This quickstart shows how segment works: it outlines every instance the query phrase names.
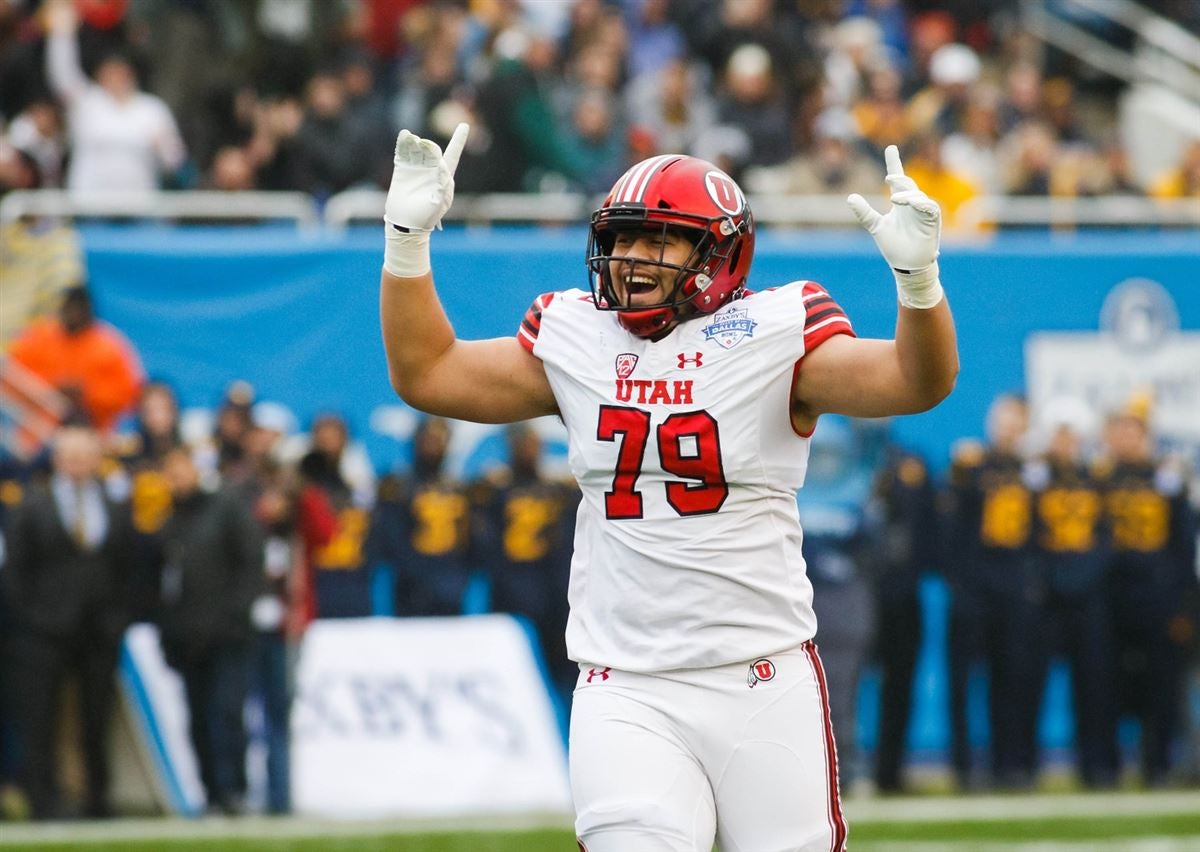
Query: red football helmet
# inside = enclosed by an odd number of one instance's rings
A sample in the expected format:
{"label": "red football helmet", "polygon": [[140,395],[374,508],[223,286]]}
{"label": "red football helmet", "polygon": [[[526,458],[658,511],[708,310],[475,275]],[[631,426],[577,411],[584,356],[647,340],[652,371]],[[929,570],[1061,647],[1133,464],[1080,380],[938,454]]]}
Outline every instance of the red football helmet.
{"label": "red football helmet", "polygon": [[[628,170],[617,182],[592,217],[587,261],[592,295],[598,309],[619,311],[620,324],[637,336],[650,337],[668,327],[673,321],[696,313],[711,314],[743,291],[753,256],[754,240],[753,217],[742,191],[728,175],[707,161],[685,155],[661,155],[644,160]],[[613,284],[610,263],[624,258],[612,255],[617,233],[627,230],[681,230],[695,245],[690,257],[680,266],[659,261],[657,265],[677,270],[669,299],[657,305],[632,307],[621,303]]]}

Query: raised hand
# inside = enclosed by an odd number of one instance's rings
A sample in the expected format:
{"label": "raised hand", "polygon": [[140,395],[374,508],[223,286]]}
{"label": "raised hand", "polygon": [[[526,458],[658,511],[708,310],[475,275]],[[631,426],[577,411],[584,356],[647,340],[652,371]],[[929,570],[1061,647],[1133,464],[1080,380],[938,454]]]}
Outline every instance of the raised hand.
{"label": "raised hand", "polygon": [[917,187],[913,179],[905,175],[897,147],[892,145],[885,148],[886,180],[891,192],[892,209],[883,215],[872,208],[860,194],[852,194],[846,200],[859,222],[872,236],[883,256],[895,273],[900,301],[907,307],[924,308],[933,307],[942,297],[936,261],[939,253],[941,214],[938,204]]}
{"label": "raised hand", "polygon": [[429,234],[433,229],[441,227],[441,220],[452,204],[454,195],[454,175],[469,132],[469,125],[461,122],[455,130],[444,154],[434,142],[418,137],[405,129],[401,131],[396,142],[393,174],[385,205],[385,236],[384,269],[393,276],[404,278],[423,276],[430,271]]}
{"label": "raised hand", "polygon": [[443,217],[452,204],[454,193],[454,174],[469,132],[469,125],[461,122],[454,132],[444,154],[435,142],[418,137],[407,130],[401,130],[396,142],[393,174],[385,206],[385,221],[391,226],[407,231],[430,231],[440,226]]}

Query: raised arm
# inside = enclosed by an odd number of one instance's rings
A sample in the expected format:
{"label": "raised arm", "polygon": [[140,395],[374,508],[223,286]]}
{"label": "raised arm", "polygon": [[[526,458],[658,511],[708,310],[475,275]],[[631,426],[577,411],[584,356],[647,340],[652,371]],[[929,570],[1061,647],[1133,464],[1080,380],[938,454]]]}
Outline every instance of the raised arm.
{"label": "raised arm", "polygon": [[393,176],[385,211],[385,255],[380,297],[381,323],[391,384],[401,398],[414,407],[433,414],[478,422],[509,422],[554,413],[557,407],[541,361],[522,347],[515,337],[475,341],[458,340],[436,293],[429,258],[429,238],[453,200],[453,175],[466,140],[469,126],[460,123],[443,154],[436,144],[402,130],[397,140]]}
{"label": "raised arm", "polygon": [[936,203],[916,187],[915,182],[904,174],[897,147],[888,145],[885,154],[893,208],[884,216],[873,210],[859,194],[847,199],[858,220],[872,235],[895,275],[899,306],[894,340],[858,339],[842,335],[834,336],[803,358],[793,389],[793,420],[798,430],[808,432],[821,413],[838,413],[853,416],[874,417],[914,413],[930,409],[951,393],[959,370],[955,327],[939,278],[937,259],[940,231],[940,211]]}
{"label": "raised arm", "polygon": [[45,56],[47,78],[56,96],[68,105],[84,93],[90,82],[81,68],[77,35],[78,19],[72,3],[67,0],[58,0],[48,5],[46,15],[48,34]]}

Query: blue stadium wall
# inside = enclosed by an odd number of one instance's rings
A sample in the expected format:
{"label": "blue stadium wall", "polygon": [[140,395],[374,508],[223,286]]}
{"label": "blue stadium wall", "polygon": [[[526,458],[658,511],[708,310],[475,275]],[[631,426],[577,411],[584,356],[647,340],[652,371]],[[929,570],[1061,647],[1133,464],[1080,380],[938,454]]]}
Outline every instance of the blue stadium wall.
{"label": "blue stadium wall", "polygon": [[[377,295],[382,237],[376,226],[338,234],[299,235],[290,228],[185,228],[90,225],[82,233],[89,273],[101,315],[125,331],[138,347],[150,376],[169,379],[178,389],[184,406],[213,407],[226,384],[241,377],[253,382],[261,398],[285,402],[305,425],[314,413],[331,409],[343,412],[381,469],[402,461],[405,449],[367,429],[373,409],[397,403],[389,388],[378,325]],[[892,431],[899,441],[924,454],[936,470],[944,469],[952,442],[960,437],[981,434],[986,407],[996,393],[1021,388],[1024,380],[1023,343],[1032,331],[1096,331],[1104,298],[1115,285],[1132,276],[1154,279],[1172,294],[1184,329],[1200,329],[1200,234],[1028,232],[943,249],[942,275],[958,321],[962,369],[956,393],[934,411],[896,421]],[[525,309],[539,293],[587,285],[584,264],[585,232],[577,227],[547,230],[449,229],[434,236],[433,259],[441,297],[461,337],[476,338],[513,334]],[[858,235],[762,233],[750,278],[755,290],[802,278],[822,282],[849,313],[860,336],[891,336],[896,314],[891,275],[868,238]],[[918,675],[912,742],[925,755],[943,754],[947,739],[944,658],[945,593],[932,582],[925,589],[930,625]],[[1070,743],[1066,682],[1060,669],[1050,684],[1042,730],[1043,744],[1054,749]],[[859,726],[868,747],[875,736],[870,680]]]}

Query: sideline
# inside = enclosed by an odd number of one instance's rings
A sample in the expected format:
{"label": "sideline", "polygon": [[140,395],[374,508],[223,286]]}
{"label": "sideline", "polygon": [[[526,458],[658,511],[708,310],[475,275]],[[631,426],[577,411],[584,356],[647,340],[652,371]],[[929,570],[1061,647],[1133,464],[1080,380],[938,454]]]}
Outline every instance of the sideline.
{"label": "sideline", "polygon": [[[304,817],[265,817],[146,818],[37,824],[4,823],[0,836],[0,848],[8,846],[161,839],[353,837],[462,831],[571,829],[572,817],[565,812],[519,815],[499,815],[468,818],[423,818],[359,821]],[[1200,790],[1074,794],[1041,794],[875,798],[849,798],[844,803],[851,825],[894,822],[1024,821],[1029,819],[1200,814]],[[1096,850],[1100,852],[1200,852],[1200,838],[1129,838],[1116,840],[997,842],[887,841],[887,852],[1048,852],[1062,850]],[[859,840],[855,845],[865,851],[884,848],[880,841]]]}

